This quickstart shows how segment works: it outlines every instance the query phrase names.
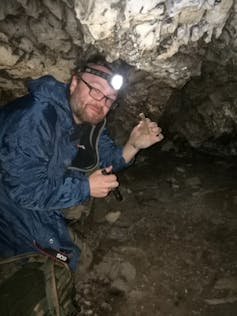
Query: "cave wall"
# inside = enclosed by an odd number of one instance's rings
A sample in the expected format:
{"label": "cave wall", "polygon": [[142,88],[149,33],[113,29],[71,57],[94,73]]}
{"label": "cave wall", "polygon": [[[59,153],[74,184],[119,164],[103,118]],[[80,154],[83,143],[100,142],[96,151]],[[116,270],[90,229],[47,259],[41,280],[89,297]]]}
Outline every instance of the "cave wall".
{"label": "cave wall", "polygon": [[[125,92],[124,102],[116,112],[110,115],[112,133],[116,134],[119,141],[123,142],[131,126],[136,122],[141,111],[163,124],[172,137],[178,136],[185,139],[195,148],[206,148],[211,150],[218,145],[218,141],[229,136],[234,139],[236,122],[236,95],[231,92],[235,90],[236,56],[236,0],[170,0],[166,1],[142,0],[133,1],[129,0],[118,1],[98,0],[41,0],[2,0],[0,7],[0,102],[2,106],[7,101],[26,92],[26,81],[47,74],[53,74],[58,80],[69,81],[72,69],[77,65],[79,60],[97,52],[104,54],[109,61],[120,60],[130,69],[129,84]],[[235,153],[234,146],[229,152]],[[122,123],[124,128],[120,129]]]}
{"label": "cave wall", "polygon": [[200,76],[193,77],[181,90],[175,93],[166,108],[163,118],[163,124],[171,133],[171,137],[187,140],[191,146],[200,150],[217,155],[223,155],[228,156],[237,155],[237,82],[236,78],[237,70],[237,3],[235,2],[232,8],[231,14],[219,38],[212,41],[208,47],[202,65]]}

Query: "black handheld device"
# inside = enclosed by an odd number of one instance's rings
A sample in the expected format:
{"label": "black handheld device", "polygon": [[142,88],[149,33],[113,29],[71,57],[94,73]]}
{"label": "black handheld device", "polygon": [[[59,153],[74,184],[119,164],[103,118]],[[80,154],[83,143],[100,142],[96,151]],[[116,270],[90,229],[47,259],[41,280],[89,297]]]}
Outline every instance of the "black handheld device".
{"label": "black handheld device", "polygon": [[[115,188],[110,191],[113,193],[113,194],[117,201],[122,201],[123,199],[123,197],[118,187]],[[102,169],[102,174],[104,175],[108,175],[113,173],[112,171],[108,172],[107,173],[106,169]]]}

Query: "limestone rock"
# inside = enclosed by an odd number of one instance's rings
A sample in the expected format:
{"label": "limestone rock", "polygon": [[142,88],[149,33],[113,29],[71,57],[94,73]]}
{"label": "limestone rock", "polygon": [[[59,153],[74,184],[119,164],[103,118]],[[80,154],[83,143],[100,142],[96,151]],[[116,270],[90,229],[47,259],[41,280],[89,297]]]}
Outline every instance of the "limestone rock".
{"label": "limestone rock", "polygon": [[237,155],[236,126],[237,119],[236,108],[236,61],[237,43],[236,39],[237,27],[237,2],[232,0],[219,1],[213,0],[177,0],[171,1],[139,0],[135,1],[97,0],[52,0],[39,2],[35,0],[3,0],[0,9],[0,66],[1,76],[0,85],[1,105],[13,98],[25,94],[27,80],[47,74],[51,74],[61,81],[69,82],[72,70],[82,58],[87,57],[96,52],[102,52],[109,61],[119,60],[123,66],[129,83],[126,87],[125,98],[115,114],[111,113],[108,121],[112,136],[116,135],[116,141],[120,144],[124,143],[130,130],[138,121],[138,114],[142,112],[159,122],[167,135],[177,140],[184,140],[194,147],[217,154]]}

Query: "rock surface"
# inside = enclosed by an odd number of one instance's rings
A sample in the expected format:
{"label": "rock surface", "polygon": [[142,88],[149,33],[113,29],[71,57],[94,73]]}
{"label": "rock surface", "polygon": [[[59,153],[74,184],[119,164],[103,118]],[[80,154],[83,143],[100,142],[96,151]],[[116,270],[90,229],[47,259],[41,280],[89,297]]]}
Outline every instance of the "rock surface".
{"label": "rock surface", "polygon": [[[139,113],[143,112],[164,125],[166,132],[172,139],[179,138],[184,140],[194,147],[217,154],[228,155],[237,153],[236,136],[236,56],[237,46],[236,35],[237,5],[236,0],[218,0],[132,1],[102,0],[98,1],[60,0],[39,1],[33,0],[5,0],[1,2],[0,15],[0,96],[2,105],[13,98],[26,93],[26,83],[28,79],[50,74],[63,81],[69,81],[72,70],[80,60],[96,52],[104,54],[109,61],[119,60],[129,68],[129,86],[127,87],[123,104],[116,113],[111,115],[111,133],[116,135],[118,142],[123,143],[131,127],[137,122]],[[122,121],[124,129],[120,129]]]}

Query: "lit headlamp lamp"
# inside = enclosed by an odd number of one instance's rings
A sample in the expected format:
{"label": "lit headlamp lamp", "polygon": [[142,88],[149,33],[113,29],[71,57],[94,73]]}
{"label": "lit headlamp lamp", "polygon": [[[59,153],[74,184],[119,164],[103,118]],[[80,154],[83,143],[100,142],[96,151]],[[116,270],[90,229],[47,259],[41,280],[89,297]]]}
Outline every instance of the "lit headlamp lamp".
{"label": "lit headlamp lamp", "polygon": [[123,84],[123,79],[122,75],[118,74],[109,74],[100,70],[92,68],[88,66],[87,66],[81,71],[93,74],[101,77],[107,80],[107,81],[112,88],[116,90],[120,90]]}

